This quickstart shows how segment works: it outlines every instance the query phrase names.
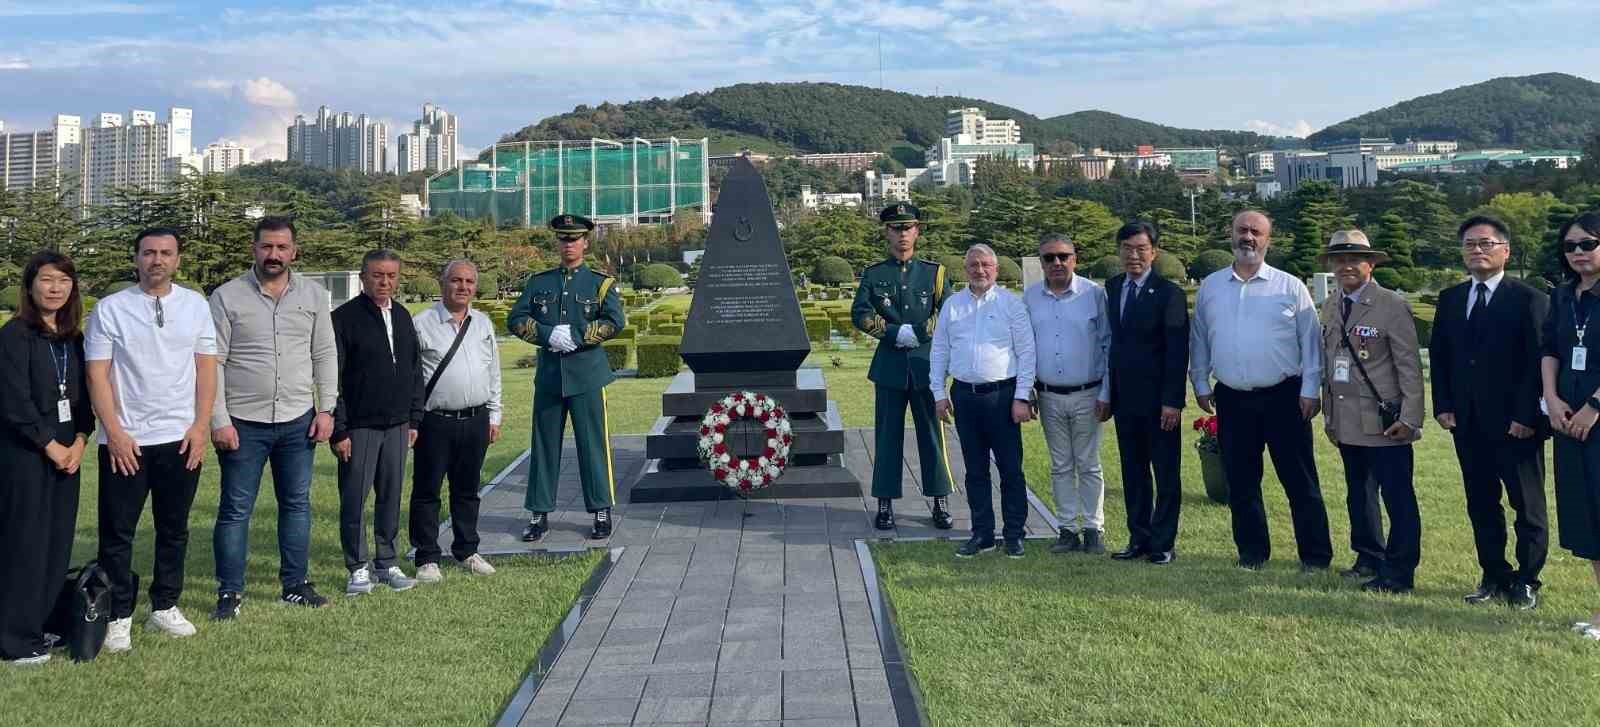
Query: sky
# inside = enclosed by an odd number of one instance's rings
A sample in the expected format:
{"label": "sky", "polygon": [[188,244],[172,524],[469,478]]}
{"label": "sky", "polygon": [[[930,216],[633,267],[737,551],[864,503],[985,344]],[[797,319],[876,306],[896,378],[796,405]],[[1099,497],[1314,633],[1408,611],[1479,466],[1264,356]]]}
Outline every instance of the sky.
{"label": "sky", "polygon": [[975,0],[816,0],[790,3],[761,0],[642,0],[632,3],[579,0],[471,0],[447,3],[249,1],[193,3],[0,0],[0,119],[11,132],[45,128],[56,113],[80,115],[87,126],[99,112],[192,107],[196,146],[227,137],[245,143],[258,159],[284,157],[285,127],[298,112],[313,117],[319,105],[387,120],[392,136],[407,130],[428,101],[458,115],[463,151],[472,152],[528,124],[580,105],[675,96],[745,81],[823,81],[982,98],[1043,117],[1095,108],[1179,127],[1242,129],[1295,136],[1408,98],[1499,77],[1558,71],[1600,81],[1600,55],[1552,31],[1593,25],[1593,0],[1476,1],[1456,0]]}

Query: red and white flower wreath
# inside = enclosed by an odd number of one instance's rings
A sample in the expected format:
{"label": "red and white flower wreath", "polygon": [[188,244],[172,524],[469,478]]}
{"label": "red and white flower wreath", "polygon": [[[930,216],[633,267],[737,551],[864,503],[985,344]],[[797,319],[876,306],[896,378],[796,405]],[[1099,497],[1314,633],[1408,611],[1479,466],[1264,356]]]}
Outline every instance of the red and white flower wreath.
{"label": "red and white flower wreath", "polygon": [[[763,394],[747,391],[741,391],[725,397],[708,409],[699,428],[698,452],[714,479],[745,494],[770,486],[781,476],[786,467],[792,440],[791,422],[777,401]],[[729,424],[739,418],[751,418],[763,424],[765,441],[762,453],[752,457],[735,457],[725,441]]]}

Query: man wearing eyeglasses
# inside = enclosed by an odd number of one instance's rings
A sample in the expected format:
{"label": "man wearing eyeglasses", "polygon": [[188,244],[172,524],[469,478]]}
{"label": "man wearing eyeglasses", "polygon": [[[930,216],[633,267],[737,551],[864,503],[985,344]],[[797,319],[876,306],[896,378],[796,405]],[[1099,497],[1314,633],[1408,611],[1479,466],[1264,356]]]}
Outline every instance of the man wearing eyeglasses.
{"label": "man wearing eyeglasses", "polygon": [[[1549,424],[1539,407],[1542,390],[1540,366],[1542,325],[1549,309],[1549,296],[1505,274],[1512,247],[1505,223],[1490,216],[1473,216],[1458,227],[1463,261],[1472,278],[1440,293],[1430,352],[1435,419],[1454,436],[1482,578],[1478,588],[1463,598],[1470,605],[1501,599],[1522,610],[1535,608],[1548,545],[1543,442]],[[1505,559],[1505,517],[1499,501],[1503,487],[1515,515],[1517,569]]]}
{"label": "man wearing eyeglasses", "polygon": [[1105,289],[1076,273],[1075,244],[1064,234],[1052,233],[1044,235],[1037,249],[1046,279],[1025,289],[1023,297],[1035,339],[1036,372],[1035,393],[1051,463],[1050,475],[1060,529],[1051,553],[1082,552],[1104,554],[1104,483],[1099,452],[1103,422],[1110,417],[1107,359],[1111,335]]}
{"label": "man wearing eyeglasses", "polygon": [[131,622],[137,598],[137,579],[131,561],[135,533],[147,499],[151,500],[156,539],[148,627],[178,638],[193,635],[196,630],[176,605],[183,589],[189,518],[204,458],[216,388],[217,340],[209,306],[203,294],[174,284],[182,249],[181,232],[161,227],[141,231],[134,241],[134,261],[139,283],[106,297],[95,306],[86,326],[85,347],[91,402],[101,424],[99,436],[99,562],[111,579],[112,614],[104,648],[114,653],[131,649]]}
{"label": "man wearing eyeglasses", "polygon": [[594,222],[580,215],[562,214],[551,219],[547,225],[557,235],[559,266],[533,275],[506,319],[510,333],[538,347],[533,404],[533,439],[529,459],[529,479],[524,506],[532,515],[521,536],[524,542],[538,542],[549,530],[549,515],[555,508],[565,422],[571,416],[585,508],[594,516],[590,539],[606,539],[613,533],[610,513],[615,497],[604,387],[615,379],[601,345],[625,327],[625,315],[612,277],[587,267],[584,257]]}
{"label": "man wearing eyeglasses", "polygon": [[912,413],[921,465],[922,496],[932,498],[931,517],[935,529],[950,529],[954,524],[947,505],[951,484],[943,430],[935,415],[933,398],[928,386],[929,355],[934,321],[952,288],[943,265],[915,258],[915,245],[919,235],[920,211],[912,204],[901,202],[884,208],[879,214],[888,248],[888,258],[864,270],[851,308],[852,322],[860,330],[879,341],[867,375],[875,386],[875,410],[876,454],[871,490],[879,505],[874,525],[879,530],[895,529],[893,501],[902,497],[904,420],[908,405]]}

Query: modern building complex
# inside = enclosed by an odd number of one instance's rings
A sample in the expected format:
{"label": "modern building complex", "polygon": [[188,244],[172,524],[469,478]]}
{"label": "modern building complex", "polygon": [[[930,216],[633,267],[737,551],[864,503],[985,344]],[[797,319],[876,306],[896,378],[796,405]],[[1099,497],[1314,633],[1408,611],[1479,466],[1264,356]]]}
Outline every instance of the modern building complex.
{"label": "modern building complex", "polygon": [[1215,176],[1219,163],[1219,150],[1215,148],[1158,148],[1153,150],[1155,154],[1165,155],[1171,159],[1170,166],[1181,175],[1202,175]]}
{"label": "modern building complex", "polygon": [[801,206],[805,209],[814,210],[826,207],[835,207],[840,206],[858,208],[863,205],[863,193],[815,193],[810,185],[801,185]]}
{"label": "modern building complex", "polygon": [[101,113],[92,128],[82,130],[81,173],[81,202],[88,206],[104,205],[111,201],[110,191],[119,188],[134,188],[155,191],[160,190],[177,175],[186,173],[189,166],[198,167],[200,163],[189,144],[192,139],[192,111],[184,108],[170,108],[166,122],[157,122],[155,111],[131,110],[125,120],[121,114]]}
{"label": "modern building complex", "polygon": [[400,135],[397,140],[397,172],[402,175],[415,171],[437,172],[454,168],[457,163],[457,117],[430,103],[425,102],[421,118],[414,122],[412,132]]}
{"label": "modern building complex", "polygon": [[315,121],[309,121],[302,115],[297,115],[293,124],[287,128],[288,160],[319,168],[334,170],[348,169],[368,173],[383,173],[388,171],[388,127],[386,123],[369,119],[366,114],[354,115],[348,112],[336,114],[326,106],[320,106]]}
{"label": "modern building complex", "polygon": [[952,185],[971,186],[978,160],[985,158],[1004,158],[1032,170],[1037,159],[1033,144],[1021,142],[1021,129],[1014,120],[991,120],[978,108],[949,109],[946,119],[946,135],[924,153],[931,183],[940,186]]}
{"label": "modern building complex", "polygon": [[1252,177],[1257,177],[1273,173],[1275,169],[1274,164],[1274,153],[1270,151],[1258,151],[1247,154],[1245,158],[1245,166],[1246,174]]}
{"label": "modern building complex", "polygon": [[603,225],[627,225],[670,221],[689,207],[701,215],[709,215],[710,182],[706,140],[657,139],[514,142],[497,144],[488,151],[488,161],[468,162],[428,178],[423,204],[432,216],[448,212],[472,219],[492,219],[501,224],[538,226],[559,213],[582,214]]}
{"label": "modern building complex", "polygon": [[849,152],[845,153],[822,153],[797,155],[789,158],[806,165],[819,167],[828,166],[836,166],[846,173],[851,173],[872,168],[873,164],[884,155],[880,152]]}
{"label": "modern building complex", "polygon": [[947,112],[945,136],[951,138],[964,138],[960,143],[979,144],[1021,144],[1021,130],[1015,120],[988,119],[982,109],[971,107],[959,109],[952,109]]}
{"label": "modern building complex", "polygon": [[24,189],[39,185],[58,185],[77,180],[81,149],[81,120],[79,116],[56,115],[50,129],[32,132],[10,133],[0,122],[0,190]]}
{"label": "modern building complex", "polygon": [[1503,166],[1512,166],[1548,163],[1559,169],[1565,169],[1583,160],[1582,151],[1557,149],[1526,151],[1514,149],[1494,149],[1440,156],[1397,164],[1391,167],[1391,171],[1413,173],[1447,173],[1480,172],[1492,164]]}
{"label": "modern building complex", "polygon": [[251,154],[249,149],[230,140],[222,140],[208,145],[203,152],[201,171],[206,174],[221,174],[251,163]]}

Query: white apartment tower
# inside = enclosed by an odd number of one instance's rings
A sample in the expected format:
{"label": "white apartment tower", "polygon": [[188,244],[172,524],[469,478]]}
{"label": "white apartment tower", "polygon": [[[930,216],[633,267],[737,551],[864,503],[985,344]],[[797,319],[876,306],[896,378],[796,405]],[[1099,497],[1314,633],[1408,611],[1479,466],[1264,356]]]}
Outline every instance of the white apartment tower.
{"label": "white apartment tower", "polygon": [[221,140],[208,145],[203,152],[201,171],[206,174],[224,174],[234,169],[251,163],[250,150],[231,140]]}
{"label": "white apartment tower", "polygon": [[320,106],[315,122],[310,122],[302,115],[297,115],[293,124],[287,128],[288,160],[320,168],[335,170],[350,169],[367,173],[382,173],[388,170],[387,124],[369,119],[366,114],[354,115],[348,112],[336,115],[326,106]]}
{"label": "white apartment tower", "polygon": [[457,162],[456,152],[457,140],[457,117],[430,103],[424,103],[422,118],[414,122],[412,132],[400,135],[397,140],[397,170],[400,175],[415,171],[442,171],[454,168]]}
{"label": "white apartment tower", "polygon": [[131,110],[125,124],[122,114],[101,113],[94,127],[82,131],[82,203],[93,206],[110,203],[110,191],[115,188],[130,187],[158,191],[187,165],[196,162],[191,148],[174,144],[187,144],[192,138],[192,109],[170,108],[167,122],[158,122],[154,111]]}
{"label": "white apartment tower", "polygon": [[56,185],[77,183],[81,153],[81,120],[79,116],[56,115],[50,129],[23,133],[8,133],[0,122],[0,190],[24,189],[41,184]]}

